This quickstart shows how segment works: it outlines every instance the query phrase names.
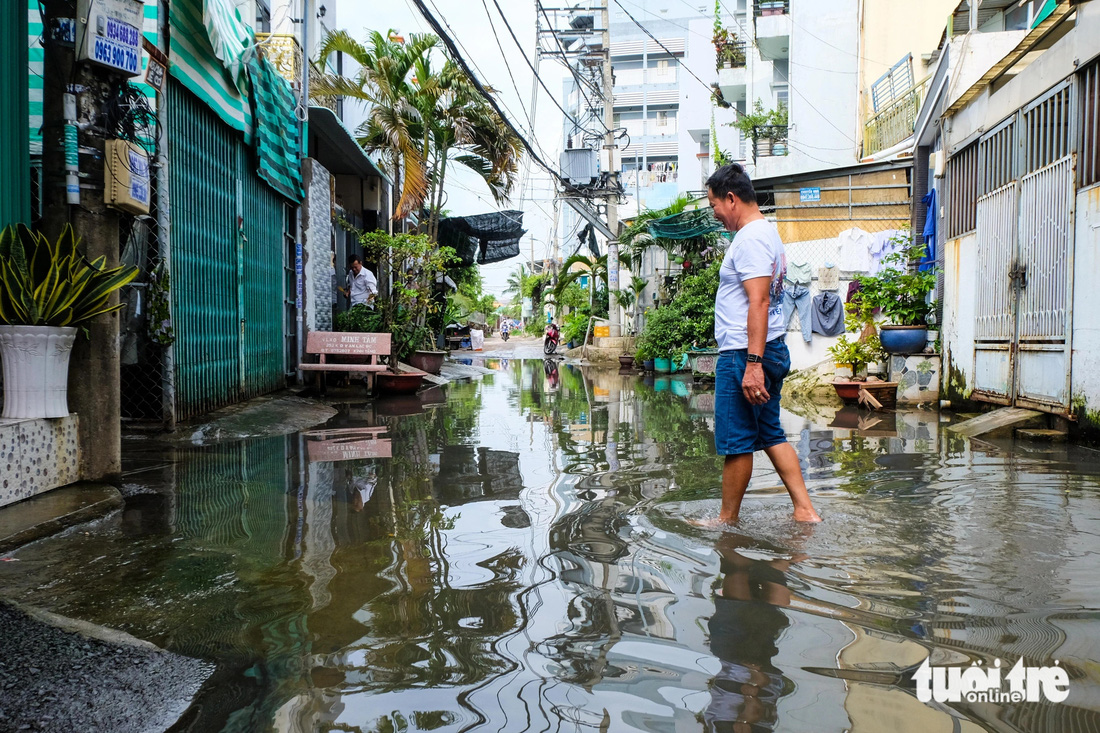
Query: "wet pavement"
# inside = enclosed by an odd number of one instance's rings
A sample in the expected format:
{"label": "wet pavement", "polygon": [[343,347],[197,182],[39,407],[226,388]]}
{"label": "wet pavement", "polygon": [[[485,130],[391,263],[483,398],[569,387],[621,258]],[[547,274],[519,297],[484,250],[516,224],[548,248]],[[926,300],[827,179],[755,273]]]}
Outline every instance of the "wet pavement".
{"label": "wet pavement", "polygon": [[[0,562],[0,596],[124,631],[171,651],[218,665],[179,729],[194,731],[704,731],[1090,731],[1100,729],[1100,453],[1072,446],[971,441],[948,434],[938,413],[871,414],[819,405],[791,405],[783,418],[824,524],[810,527],[789,522],[790,505],[770,466],[758,464],[738,528],[727,532],[699,529],[687,520],[716,516],[720,465],[712,444],[713,390],[681,378],[646,378],[549,362],[470,356],[496,373],[406,398],[347,405],[325,427],[291,435],[186,447],[133,436],[125,441],[126,507],[108,519],[25,547]],[[1064,702],[920,702],[911,674],[927,658],[938,665],[1059,663],[1070,677]]]}

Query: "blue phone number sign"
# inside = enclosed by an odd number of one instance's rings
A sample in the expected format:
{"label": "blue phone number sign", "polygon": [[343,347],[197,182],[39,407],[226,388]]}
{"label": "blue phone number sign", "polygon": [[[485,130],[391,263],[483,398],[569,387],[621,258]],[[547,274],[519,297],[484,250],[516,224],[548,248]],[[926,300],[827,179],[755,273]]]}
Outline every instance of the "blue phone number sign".
{"label": "blue phone number sign", "polygon": [[131,75],[137,75],[140,70],[140,33],[137,28],[111,18],[106,18],[106,35],[98,35],[94,38],[90,52],[91,59],[98,63],[118,69]]}

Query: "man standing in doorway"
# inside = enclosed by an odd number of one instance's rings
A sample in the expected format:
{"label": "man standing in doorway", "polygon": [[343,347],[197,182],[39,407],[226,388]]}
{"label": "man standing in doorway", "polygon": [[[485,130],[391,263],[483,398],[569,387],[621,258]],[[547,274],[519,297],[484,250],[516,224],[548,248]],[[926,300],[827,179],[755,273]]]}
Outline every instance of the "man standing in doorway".
{"label": "man standing in doorway", "polygon": [[346,289],[342,289],[343,294],[349,299],[349,306],[366,305],[372,308],[378,289],[377,280],[373,273],[363,265],[360,256],[352,254],[348,259],[349,268],[346,283]]}
{"label": "man standing in doorway", "polygon": [[785,341],[785,328],[781,305],[786,264],[785,250],[775,226],[761,214],[752,182],[739,164],[729,164],[718,169],[707,181],[708,199],[717,219],[736,236],[724,255],[715,305],[715,335],[720,351],[716,374],[716,419],[715,436],[717,452],[725,457],[722,481],[722,498],[719,523],[737,523],[741,506],[752,472],[754,451],[763,450],[769,457],[791,497],[796,521],[821,522],[809,498],[797,453],[788,441],[780,423],[780,398],[782,383],[790,369],[790,357]]}

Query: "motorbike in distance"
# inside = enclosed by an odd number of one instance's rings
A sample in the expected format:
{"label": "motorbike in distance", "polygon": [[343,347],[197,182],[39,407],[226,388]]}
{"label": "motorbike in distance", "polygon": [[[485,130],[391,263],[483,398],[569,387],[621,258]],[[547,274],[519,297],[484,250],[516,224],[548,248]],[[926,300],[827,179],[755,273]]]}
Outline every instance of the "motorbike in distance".
{"label": "motorbike in distance", "polygon": [[555,353],[560,341],[560,332],[555,323],[550,323],[546,330],[544,338],[544,354],[550,355]]}

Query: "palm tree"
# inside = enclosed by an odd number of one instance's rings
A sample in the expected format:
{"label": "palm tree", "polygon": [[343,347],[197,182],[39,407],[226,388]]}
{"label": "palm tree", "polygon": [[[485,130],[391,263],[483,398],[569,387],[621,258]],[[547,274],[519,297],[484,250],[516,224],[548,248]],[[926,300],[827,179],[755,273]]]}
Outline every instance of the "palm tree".
{"label": "palm tree", "polygon": [[524,265],[520,264],[517,269],[510,274],[506,283],[504,294],[514,294],[514,300],[521,298],[528,276]]}
{"label": "palm tree", "polygon": [[555,302],[559,300],[567,287],[581,278],[586,276],[590,277],[589,308],[591,313],[596,289],[596,281],[599,280],[603,282],[606,289],[608,280],[607,256],[603,255],[595,259],[578,253],[571,256],[562,263],[560,275],[553,291]]}
{"label": "palm tree", "polygon": [[318,98],[345,97],[366,102],[370,107],[367,119],[358,130],[360,144],[367,150],[382,152],[384,162],[393,172],[401,192],[394,218],[402,218],[418,208],[427,196],[429,186],[426,156],[423,151],[425,128],[422,110],[424,99],[435,93],[435,80],[431,75],[417,76],[424,68],[425,60],[438,43],[437,37],[427,34],[411,34],[408,44],[392,40],[393,30],[386,37],[376,30],[369,33],[369,47],[361,44],[344,31],[333,31],[325,37],[319,53],[322,65],[332,53],[342,52],[360,66],[359,70],[353,78],[327,74],[313,84],[311,94]]}
{"label": "palm tree", "polygon": [[359,130],[359,143],[370,151],[380,151],[398,180],[403,169],[405,175],[395,217],[400,218],[425,206],[429,209],[426,233],[436,238],[448,161],[453,161],[478,173],[498,203],[506,200],[514,185],[522,152],[521,141],[504,123],[465,73],[449,58],[437,72],[432,65],[432,53],[438,46],[438,38],[429,34],[411,34],[408,45],[374,31],[370,33],[369,46],[362,45],[343,30],[328,33],[321,48],[322,63],[334,52],[343,52],[361,66],[354,78],[326,75],[313,86],[313,95],[322,98],[344,96],[369,103],[370,114]]}

